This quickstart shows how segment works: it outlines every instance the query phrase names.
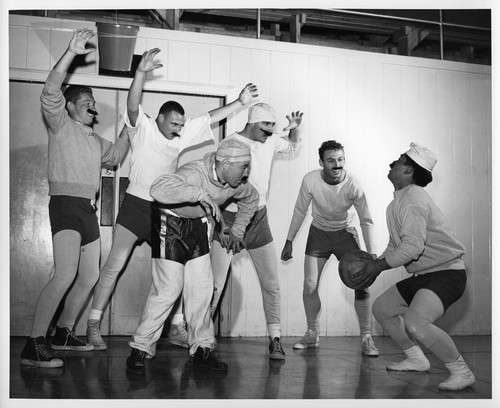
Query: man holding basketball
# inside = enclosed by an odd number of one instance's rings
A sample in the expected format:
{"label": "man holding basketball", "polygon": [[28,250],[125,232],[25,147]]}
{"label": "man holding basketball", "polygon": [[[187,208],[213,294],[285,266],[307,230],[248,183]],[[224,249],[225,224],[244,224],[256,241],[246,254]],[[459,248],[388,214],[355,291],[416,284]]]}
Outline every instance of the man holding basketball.
{"label": "man holding basketball", "polygon": [[384,329],[402,349],[407,358],[403,361],[389,364],[386,369],[394,371],[428,371],[431,365],[417,343],[421,343],[442,361],[451,374],[448,379],[438,385],[440,390],[457,391],[468,387],[475,383],[475,378],[449,335],[433,323],[443,316],[448,307],[461,297],[465,289],[467,280],[465,266],[462,257],[465,253],[465,248],[455,237],[445,220],[444,215],[424,189],[432,180],[432,171],[437,161],[435,154],[423,146],[412,143],[411,148],[391,164],[388,177],[395,187],[394,199],[387,208],[387,222],[389,233],[389,244],[378,260],[366,260],[366,268],[352,276],[357,285],[369,286],[382,271],[403,266],[411,276],[399,282],[391,287],[375,300],[373,307],[374,316]]}
{"label": "man holding basketball", "polygon": [[[292,258],[292,243],[305,217],[310,203],[312,202],[312,223],[310,227],[305,251],[303,299],[307,322],[306,334],[292,347],[296,349],[314,348],[319,346],[319,315],[321,308],[321,301],[318,294],[321,275],[325,264],[332,254],[339,259],[348,252],[360,249],[357,232],[353,224],[353,213],[348,210],[354,206],[359,216],[363,237],[369,253],[374,254],[373,223],[365,195],[358,182],[344,169],[345,159],[343,145],[333,140],[324,142],[319,149],[319,163],[322,169],[315,170],[305,175],[297,199],[286,242],[282,251],[281,260],[286,261]],[[354,304],[360,327],[362,355],[378,356],[380,351],[375,347],[371,334],[371,315],[370,294],[368,289],[355,290]]]}

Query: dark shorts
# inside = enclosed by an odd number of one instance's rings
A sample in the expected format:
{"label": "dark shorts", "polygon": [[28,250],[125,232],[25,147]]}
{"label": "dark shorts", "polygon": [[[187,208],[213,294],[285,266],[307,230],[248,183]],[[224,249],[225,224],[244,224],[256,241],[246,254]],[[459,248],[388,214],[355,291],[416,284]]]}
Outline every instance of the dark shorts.
{"label": "dark shorts", "polygon": [[137,236],[138,241],[145,241],[151,244],[151,222],[153,202],[142,199],[130,194],[126,193],[121,204],[117,218],[115,223],[119,224]]}
{"label": "dark shorts", "polygon": [[58,196],[51,196],[49,203],[49,215],[52,233],[52,236],[63,230],[73,230],[79,232],[81,236],[81,246],[85,245],[99,239],[100,233],[96,212],[96,208],[89,199],[62,195]]}
{"label": "dark shorts", "polygon": [[417,291],[421,289],[428,289],[432,291],[438,296],[442,303],[445,311],[456,301],[463,295],[466,286],[467,278],[465,270],[445,270],[419,275],[415,275],[401,281],[396,284],[397,289],[407,304],[410,305]]}
{"label": "dark shorts", "polygon": [[151,244],[152,252],[152,258],[169,260],[185,265],[188,261],[209,253],[209,234],[211,227],[206,219],[197,218],[195,219],[182,218],[174,216],[164,212],[155,205],[152,210],[153,214],[152,223],[152,240]]}
{"label": "dark shorts", "polygon": [[324,231],[312,225],[310,227],[305,250],[306,255],[318,258],[328,258],[333,254],[339,261],[342,256],[351,251],[360,249],[358,234],[355,228],[349,228],[337,231]]}
{"label": "dark shorts", "polygon": [[[256,249],[268,244],[273,241],[273,239],[269,225],[267,215],[267,209],[265,206],[256,212],[246,229],[244,237],[245,249]],[[231,228],[234,223],[236,213],[228,211],[223,211],[222,214],[227,227]],[[217,234],[214,234],[214,240],[218,240]]]}

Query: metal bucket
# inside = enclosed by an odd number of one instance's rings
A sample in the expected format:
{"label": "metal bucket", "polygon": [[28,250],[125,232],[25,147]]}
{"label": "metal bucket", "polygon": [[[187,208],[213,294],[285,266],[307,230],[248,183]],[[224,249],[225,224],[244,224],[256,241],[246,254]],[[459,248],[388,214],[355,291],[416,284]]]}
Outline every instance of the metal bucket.
{"label": "metal bucket", "polygon": [[100,68],[105,70],[126,72],[130,71],[139,27],[135,26],[106,23],[97,22],[99,61]]}

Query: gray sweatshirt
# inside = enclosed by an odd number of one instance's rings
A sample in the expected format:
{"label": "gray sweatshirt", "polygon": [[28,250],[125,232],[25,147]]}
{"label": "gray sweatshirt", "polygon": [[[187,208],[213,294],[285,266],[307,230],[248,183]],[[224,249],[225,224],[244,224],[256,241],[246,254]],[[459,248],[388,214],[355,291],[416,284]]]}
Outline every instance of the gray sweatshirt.
{"label": "gray sweatshirt", "polygon": [[408,273],[417,274],[453,269],[466,269],[462,257],[465,253],[465,248],[455,237],[452,231],[448,226],[442,213],[425,190],[417,185],[411,185],[394,192],[394,199],[387,208],[387,223],[390,236],[389,245],[381,256],[385,258],[388,264],[393,268],[404,266]]}
{"label": "gray sweatshirt", "polygon": [[202,197],[210,195],[219,206],[231,198],[237,201],[238,209],[234,223],[231,230],[235,236],[242,238],[246,228],[257,209],[259,200],[259,195],[256,189],[249,183],[245,183],[233,188],[226,184],[221,184],[215,177],[214,173],[215,153],[207,153],[203,159],[190,162],[180,167],[175,173],[164,175],[155,180],[151,186],[150,195],[157,201],[174,213],[183,218],[199,218],[207,216],[204,208],[199,202]]}
{"label": "gray sweatshirt", "polygon": [[66,195],[91,199],[95,199],[100,186],[101,165],[105,164],[113,166],[119,163],[127,153],[129,143],[126,133],[121,135],[114,144],[96,134],[92,128],[74,121],[69,115],[65,107],[66,102],[60,87],[66,75],[52,70],[47,79],[41,95],[41,101],[42,111],[48,126],[49,139],[48,144],[49,153],[48,166],[49,195]]}

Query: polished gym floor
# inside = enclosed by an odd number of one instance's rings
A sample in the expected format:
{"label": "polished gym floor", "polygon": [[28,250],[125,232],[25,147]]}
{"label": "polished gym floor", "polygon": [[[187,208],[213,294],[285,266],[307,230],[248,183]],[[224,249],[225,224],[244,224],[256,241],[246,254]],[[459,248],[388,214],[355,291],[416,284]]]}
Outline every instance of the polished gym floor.
{"label": "polished gym floor", "polygon": [[[462,336],[453,338],[476,377],[476,385],[458,392],[438,391],[438,384],[449,375],[435,357],[424,349],[432,365],[428,373],[398,373],[385,371],[386,363],[401,360],[402,356],[389,337],[374,337],[380,352],[380,357],[365,357],[361,355],[359,337],[321,337],[319,349],[293,350],[292,345],[299,337],[282,338],[286,354],[285,362],[269,361],[267,354],[268,340],[264,337],[244,338],[218,338],[218,355],[230,365],[227,374],[193,366],[186,349],[170,345],[165,337],[160,339],[156,357],[146,361],[147,369],[145,377],[132,376],[126,372],[125,361],[130,352],[128,337],[105,337],[109,347],[107,351],[78,352],[70,351],[53,353],[65,361],[65,367],[54,369],[29,368],[20,365],[20,354],[26,338],[14,337],[10,338],[10,399],[97,399],[108,400],[137,399],[222,399],[253,399],[320,400],[389,399],[474,399],[486,402],[492,399],[492,336]],[[481,401],[475,401],[472,406],[481,406]]]}

